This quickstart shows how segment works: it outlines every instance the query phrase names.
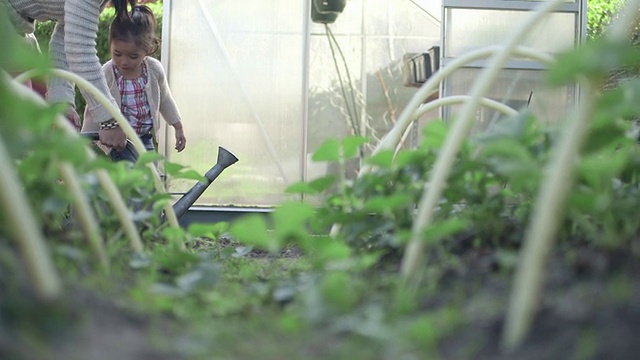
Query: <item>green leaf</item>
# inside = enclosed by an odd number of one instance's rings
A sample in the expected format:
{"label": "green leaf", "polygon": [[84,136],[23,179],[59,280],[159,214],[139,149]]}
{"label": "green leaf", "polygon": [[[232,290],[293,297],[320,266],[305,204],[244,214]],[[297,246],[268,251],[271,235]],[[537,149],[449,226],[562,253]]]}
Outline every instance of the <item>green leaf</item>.
{"label": "green leaf", "polygon": [[628,160],[628,155],[624,152],[617,152],[602,154],[596,154],[583,157],[579,165],[579,171],[582,177],[591,185],[597,188],[604,187],[610,188],[611,180],[622,171],[627,164]]}
{"label": "green leaf", "polygon": [[412,202],[412,198],[410,194],[396,193],[389,196],[377,196],[366,200],[363,206],[363,210],[371,212],[382,213],[392,211],[397,208],[406,206]]}
{"label": "green leaf", "polygon": [[186,239],[186,235],[184,229],[181,228],[170,227],[163,229],[161,232],[164,238],[168,240],[174,245],[179,247],[180,245],[184,243]]}
{"label": "green leaf", "polygon": [[614,124],[614,121],[608,121],[608,124],[604,124],[596,119],[593,124],[592,128],[583,148],[583,153],[596,153],[596,152],[608,149],[614,149],[620,147],[621,143],[625,141],[630,141],[625,134],[625,129],[621,126]]}
{"label": "green leaf", "polygon": [[324,142],[314,153],[311,160],[319,162],[324,161],[339,161],[342,153],[343,159],[348,159],[359,156],[359,147],[363,144],[367,143],[368,139],[364,137],[356,136],[351,136],[344,138],[341,143],[335,139],[330,139]]}
{"label": "green leaf", "polygon": [[343,155],[345,159],[350,159],[359,156],[359,150],[360,146],[368,142],[368,138],[360,136],[350,136],[345,138],[344,138],[342,143],[343,149]]}
{"label": "green leaf", "polygon": [[207,179],[202,175],[192,169],[188,169],[187,167],[180,164],[165,161],[164,166],[165,171],[167,175],[176,179],[188,179],[203,182],[207,182]]}
{"label": "green leaf", "polygon": [[640,64],[640,49],[634,46],[630,46],[626,41],[614,42],[601,40],[597,40],[588,43],[573,50],[559,55],[557,62],[548,72],[548,78],[550,83],[557,86],[575,83],[579,76],[584,76],[595,81],[602,81],[613,71],[628,67],[633,68],[637,68]]}
{"label": "green leaf", "polygon": [[359,297],[358,292],[355,287],[352,278],[346,272],[328,272],[322,280],[321,287],[323,296],[329,304],[341,310],[348,310],[357,304]]}
{"label": "green leaf", "polygon": [[313,255],[315,255],[317,260],[322,263],[347,259],[351,254],[351,249],[348,245],[337,239],[327,236],[312,237],[310,241]]}
{"label": "green leaf", "polygon": [[530,161],[532,157],[528,150],[524,146],[514,139],[508,138],[504,138],[488,143],[482,147],[481,155],[486,158],[494,157],[505,158],[521,161]]}
{"label": "green leaf", "polygon": [[207,223],[193,223],[189,224],[188,229],[189,234],[196,237],[204,237],[214,239],[216,239],[229,229],[229,222],[218,222],[213,224]]}
{"label": "green leaf", "polygon": [[452,218],[431,224],[425,231],[425,236],[426,240],[430,243],[437,242],[445,238],[460,232],[468,227],[469,224],[467,220],[458,218]]}
{"label": "green leaf", "polygon": [[410,149],[412,150],[403,149],[397,153],[394,164],[396,168],[402,169],[409,165],[413,164],[417,164],[424,165],[428,167],[427,164],[432,161],[432,156],[426,153],[420,149]]}
{"label": "green leaf", "polygon": [[140,166],[155,162],[160,160],[164,158],[163,157],[162,155],[154,151],[147,151],[147,152],[140,154],[136,163],[136,166]]}
{"label": "green leaf", "polygon": [[420,148],[427,149],[436,150],[441,148],[448,132],[447,124],[443,121],[434,121],[429,123],[424,127],[423,132],[423,141]]}
{"label": "green leaf", "polygon": [[230,234],[243,244],[252,245],[258,248],[274,252],[279,251],[281,246],[278,239],[268,233],[266,220],[263,215],[255,214],[251,214],[238,219],[233,222],[229,230]]}
{"label": "green leaf", "polygon": [[152,256],[153,263],[160,268],[161,268],[178,272],[183,270],[198,262],[199,258],[196,254],[183,251],[181,251],[177,248],[172,249],[167,247],[158,247],[154,249]]}
{"label": "green leaf", "polygon": [[309,182],[299,182],[291,185],[284,191],[287,193],[316,194],[319,194],[327,190],[335,183],[336,179],[334,175],[328,175],[314,180]]}
{"label": "green leaf", "polygon": [[299,238],[303,238],[308,235],[307,226],[307,222],[315,213],[313,209],[310,205],[301,203],[285,203],[276,209],[272,214],[276,236],[281,240],[285,240],[291,237]]}
{"label": "green leaf", "polygon": [[164,165],[164,169],[168,176],[173,176],[177,174],[186,167],[183,165],[166,161],[165,161]]}
{"label": "green leaf", "polygon": [[374,166],[378,166],[382,168],[389,168],[392,166],[394,158],[394,150],[384,150],[366,159],[366,163]]}
{"label": "green leaf", "polygon": [[335,139],[330,139],[325,142],[316,150],[312,156],[312,160],[317,162],[326,161],[338,161],[340,158],[340,146],[339,142]]}
{"label": "green leaf", "polygon": [[193,180],[205,183],[209,181],[203,176],[194,170],[193,169],[189,169],[189,170],[179,172],[173,175],[174,180],[175,179],[186,179]]}

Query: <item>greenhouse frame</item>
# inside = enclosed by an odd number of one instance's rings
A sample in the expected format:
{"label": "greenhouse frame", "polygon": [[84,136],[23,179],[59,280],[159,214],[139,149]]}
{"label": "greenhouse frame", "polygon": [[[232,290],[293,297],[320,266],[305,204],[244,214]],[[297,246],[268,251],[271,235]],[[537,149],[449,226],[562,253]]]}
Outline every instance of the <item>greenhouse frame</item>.
{"label": "greenhouse frame", "polygon": [[[412,97],[433,73],[452,64],[461,55],[479,48],[500,44],[527,14],[541,5],[541,1],[477,0],[335,0],[340,10],[322,12],[322,6],[333,6],[332,0],[274,0],[263,2],[240,0],[194,0],[187,6],[175,0],[164,0],[162,60],[167,71],[171,88],[182,114],[188,145],[185,151],[178,153],[174,151],[170,129],[164,128],[159,147],[167,159],[204,173],[213,165],[219,145],[234,153],[240,160],[225,171],[194,205],[185,221],[227,217],[246,212],[267,211],[283,201],[314,201],[318,200],[284,192],[289,185],[342,171],[332,164],[312,161],[313,152],[325,141],[354,135],[367,137],[371,142],[362,148],[362,155],[368,154],[392,127]],[[545,64],[525,57],[510,59],[490,93],[490,98],[517,110],[529,107],[539,120],[552,122],[561,118],[575,103],[579,89],[575,85],[559,89],[547,89],[544,80]],[[586,36],[586,0],[567,1],[535,28],[521,46],[550,55],[581,44]],[[441,83],[439,92],[429,99],[467,94],[488,59],[478,59],[463,66]],[[429,119],[453,120],[460,105],[450,105],[423,114],[413,123],[402,143],[404,147],[416,147],[422,139],[421,125]],[[493,109],[484,109],[477,114],[476,132],[487,131],[503,117]],[[169,191],[179,196],[193,185],[187,180],[167,179]],[[346,163],[345,176],[350,179],[357,175],[360,161]]]}

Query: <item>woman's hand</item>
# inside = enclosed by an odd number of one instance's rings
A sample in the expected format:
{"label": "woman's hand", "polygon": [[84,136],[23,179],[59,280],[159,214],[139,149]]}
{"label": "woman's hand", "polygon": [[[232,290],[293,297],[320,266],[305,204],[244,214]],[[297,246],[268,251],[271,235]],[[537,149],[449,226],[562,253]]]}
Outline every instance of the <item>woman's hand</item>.
{"label": "woman's hand", "polygon": [[124,150],[127,144],[127,138],[124,132],[121,128],[118,127],[110,129],[99,129],[99,139],[102,144],[120,151]]}
{"label": "woman's hand", "polygon": [[80,132],[82,126],[80,117],[79,116],[76,110],[73,106],[70,106],[66,112],[65,116],[67,119],[76,130],[76,131]]}

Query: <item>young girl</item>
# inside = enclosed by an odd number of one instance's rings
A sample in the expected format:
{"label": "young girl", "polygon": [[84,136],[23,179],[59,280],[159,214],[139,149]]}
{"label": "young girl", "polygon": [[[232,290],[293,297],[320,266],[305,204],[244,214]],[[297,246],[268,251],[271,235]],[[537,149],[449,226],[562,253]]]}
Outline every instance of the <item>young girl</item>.
{"label": "young girl", "polygon": [[[156,21],[152,10],[143,4],[133,7],[131,13],[115,17],[110,28],[110,51],[112,59],[105,63],[102,69],[109,89],[125,117],[141,139],[147,150],[155,151],[154,140],[159,123],[160,113],[165,121],[174,127],[175,133],[175,149],[179,152],[185,148],[186,141],[179,111],[169,89],[165,73],[160,62],[154,58],[149,56],[157,50],[159,41],[156,35]],[[92,112],[85,112],[85,119],[82,131],[95,131],[95,122],[91,120]],[[114,160],[131,159],[128,151],[120,151],[113,149],[111,156]]]}
{"label": "young girl", "polygon": [[[71,71],[84,78],[91,83],[103,93],[115,104],[115,99],[110,95],[106,86],[104,77],[100,69],[100,64],[95,47],[96,32],[98,28],[99,15],[108,0],[0,0],[0,12],[6,12],[9,16],[10,21],[17,32],[22,35],[33,34],[36,21],[55,21],[56,25],[52,35],[49,47],[51,59],[57,68]],[[126,144],[126,137],[122,130],[113,125],[114,121],[111,116],[94,98],[83,93],[88,108],[92,111],[96,129],[100,129],[100,140],[105,146],[123,149]],[[53,77],[48,85],[47,98],[50,102],[63,102],[70,105],[70,117],[78,118],[74,106],[74,86],[70,82]],[[127,13],[127,5],[135,6],[135,0],[110,0],[119,15]]]}

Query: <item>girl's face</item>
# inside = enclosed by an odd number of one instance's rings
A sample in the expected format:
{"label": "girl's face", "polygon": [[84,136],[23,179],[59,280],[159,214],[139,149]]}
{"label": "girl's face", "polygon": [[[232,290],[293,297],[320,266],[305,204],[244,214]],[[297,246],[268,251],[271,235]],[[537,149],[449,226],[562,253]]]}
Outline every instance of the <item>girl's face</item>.
{"label": "girl's face", "polygon": [[133,42],[117,40],[112,40],[110,44],[110,51],[113,62],[120,72],[125,78],[136,78],[140,76],[142,72],[142,62],[146,55],[146,53]]}

